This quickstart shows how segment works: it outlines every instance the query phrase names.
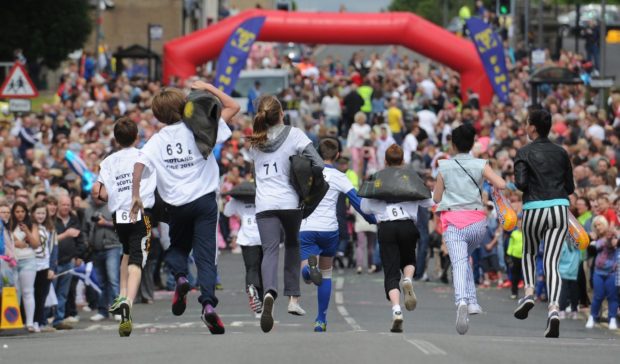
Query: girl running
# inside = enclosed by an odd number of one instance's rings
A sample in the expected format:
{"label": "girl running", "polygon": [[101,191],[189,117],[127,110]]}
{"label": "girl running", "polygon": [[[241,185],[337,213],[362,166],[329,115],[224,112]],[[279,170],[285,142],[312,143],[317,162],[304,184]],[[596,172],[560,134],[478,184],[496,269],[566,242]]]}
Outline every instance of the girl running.
{"label": "girl running", "polygon": [[527,136],[534,141],[517,151],[514,169],[517,187],[523,192],[524,212],[522,229],[524,234],[523,271],[525,286],[525,296],[519,300],[514,315],[517,319],[526,319],[535,302],[534,289],[535,291],[536,255],[541,240],[545,242],[543,259],[547,293],[549,298],[547,327],[545,331],[545,337],[559,338],[559,300],[562,282],[558,269],[561,248],[568,231],[568,211],[569,201],[568,196],[574,192],[574,184],[572,166],[567,152],[561,147],[551,142],[547,137],[552,126],[550,113],[538,106],[529,106],[526,128]]}
{"label": "girl running", "polygon": [[[324,163],[310,140],[303,131],[283,124],[283,112],[280,102],[274,96],[262,96],[257,101],[257,112],[254,119],[253,133],[249,138],[251,145],[249,156],[254,162],[256,174],[256,218],[262,244],[263,258],[261,269],[264,287],[263,309],[260,321],[262,332],[269,332],[273,327],[273,306],[277,295],[279,244],[283,242],[285,246],[284,273],[284,295],[297,298],[300,294],[300,248],[298,235],[302,218],[298,195],[289,181],[290,156],[301,154],[310,159],[313,167],[323,169]],[[288,312],[295,315],[306,314],[296,302],[290,298]],[[285,234],[282,242],[282,230]]]}
{"label": "girl running", "polygon": [[[390,331],[399,333],[403,331],[403,316],[400,304],[400,286],[404,290],[405,301],[405,308],[409,311],[414,310],[418,302],[413,289],[412,279],[415,271],[416,254],[415,254],[417,242],[420,235],[415,223],[417,219],[418,207],[430,207],[434,204],[431,199],[412,202],[412,201],[393,203],[375,199],[363,198],[361,204],[361,208],[364,213],[374,214],[378,223],[378,236],[381,260],[384,270],[384,285],[386,297],[392,304],[392,325]],[[401,166],[403,162],[403,149],[394,143],[386,151],[386,166],[391,167]],[[401,271],[403,277],[401,282]]]}
{"label": "girl running", "polygon": [[503,189],[507,187],[507,183],[500,177],[494,173],[486,160],[474,158],[469,154],[474,144],[475,134],[474,127],[467,125],[462,125],[454,130],[452,134],[452,148],[456,155],[451,159],[444,159],[439,161],[438,173],[433,198],[439,204],[437,210],[441,212],[441,221],[445,242],[453,269],[453,280],[455,292],[455,301],[457,308],[456,331],[463,336],[467,332],[469,325],[468,315],[481,313],[482,308],[478,305],[472,267],[469,263],[469,256],[480,244],[486,233],[486,215],[482,197],[482,186],[485,179],[489,181],[495,188]]}

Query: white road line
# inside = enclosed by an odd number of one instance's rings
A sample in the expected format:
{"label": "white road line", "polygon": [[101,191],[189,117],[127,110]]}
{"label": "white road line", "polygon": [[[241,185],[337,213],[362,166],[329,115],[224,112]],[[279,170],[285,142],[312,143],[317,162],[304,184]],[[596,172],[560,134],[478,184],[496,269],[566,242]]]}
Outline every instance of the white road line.
{"label": "white road line", "polygon": [[349,314],[345,307],[343,306],[338,305],[337,308],[337,309],[342,316],[345,317],[345,318],[349,316]]}
{"label": "white road line", "polygon": [[426,355],[447,355],[447,353],[446,352],[435,345],[427,341],[417,339],[419,340],[407,340],[407,343],[408,342],[415,346]]}
{"label": "white road line", "polygon": [[335,303],[338,305],[342,305],[344,302],[343,296],[342,292],[338,291],[336,291],[335,294]]}
{"label": "white road line", "polygon": [[87,331],[93,331],[98,329],[102,327],[102,325],[96,324],[89,326],[83,330]]}
{"label": "white road line", "polygon": [[343,288],[344,282],[344,278],[342,277],[338,277],[336,278],[335,279],[335,289],[338,290],[342,290]]}

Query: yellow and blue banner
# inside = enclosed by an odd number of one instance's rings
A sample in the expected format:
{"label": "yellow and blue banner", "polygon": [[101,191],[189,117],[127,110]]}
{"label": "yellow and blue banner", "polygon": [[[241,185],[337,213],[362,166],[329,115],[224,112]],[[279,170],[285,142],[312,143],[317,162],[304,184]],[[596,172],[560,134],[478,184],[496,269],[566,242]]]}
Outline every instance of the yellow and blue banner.
{"label": "yellow and blue banner", "polygon": [[242,23],[233,33],[228,40],[218,59],[215,81],[215,86],[227,94],[231,95],[240,72],[245,66],[248,55],[252,45],[257,38],[266,18],[263,16],[251,18]]}
{"label": "yellow and blue banner", "polygon": [[471,17],[466,21],[466,25],[480,57],[489,80],[494,90],[500,101],[504,103],[508,101],[509,85],[509,76],[505,61],[505,57],[502,40],[498,34],[493,31],[489,24],[485,23],[481,18],[475,17]]}

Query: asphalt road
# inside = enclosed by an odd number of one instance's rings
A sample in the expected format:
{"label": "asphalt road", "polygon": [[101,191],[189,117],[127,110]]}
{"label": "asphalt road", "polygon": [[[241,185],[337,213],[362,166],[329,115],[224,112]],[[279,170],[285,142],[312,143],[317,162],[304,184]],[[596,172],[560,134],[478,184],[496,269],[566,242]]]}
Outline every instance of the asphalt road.
{"label": "asphalt road", "polygon": [[224,254],[220,261],[224,290],[217,292],[221,302],[217,309],[226,325],[226,335],[212,336],[199,319],[200,309],[195,291],[191,294],[187,311],[181,318],[170,313],[170,292],[158,292],[155,304],[134,306],[134,331],[130,338],[118,338],[116,322],[90,323],[87,318],[93,313],[81,313],[82,321],[71,331],[13,337],[0,337],[0,363],[146,363],[195,362],[218,363],[329,363],[341,362],[358,363],[425,362],[442,363],[543,363],[553,359],[563,363],[615,363],[620,355],[620,337],[600,325],[592,330],[583,329],[585,321],[562,320],[560,339],[544,339],[543,334],[546,320],[545,307],[536,305],[527,321],[518,321],[511,316],[516,302],[509,299],[509,291],[495,288],[479,290],[479,299],[485,313],[471,318],[469,332],[463,337],[455,332],[455,311],[451,286],[433,282],[415,283],[415,288],[419,301],[416,311],[405,313],[404,334],[389,334],[391,309],[383,294],[382,273],[357,275],[351,270],[335,272],[332,299],[328,315],[328,333],[312,332],[316,305],[316,289],[303,285],[302,305],[309,312],[305,318],[286,314],[286,302],[282,298],[276,302],[275,313],[276,325],[271,333],[263,334],[255,317],[250,313],[244,291],[242,259],[240,255]]}

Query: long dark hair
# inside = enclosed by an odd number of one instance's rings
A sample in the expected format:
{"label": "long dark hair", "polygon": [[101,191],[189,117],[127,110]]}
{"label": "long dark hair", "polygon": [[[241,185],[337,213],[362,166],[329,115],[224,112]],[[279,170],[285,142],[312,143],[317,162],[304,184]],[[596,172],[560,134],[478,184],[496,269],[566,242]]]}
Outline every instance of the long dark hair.
{"label": "long dark hair", "polygon": [[28,206],[24,202],[20,201],[16,201],[13,205],[11,209],[11,214],[9,222],[9,230],[12,232],[18,225],[17,219],[16,219],[15,215],[15,211],[17,207],[22,207],[25,211],[25,217],[23,223],[30,229],[32,228],[32,224],[30,219]]}
{"label": "long dark hair", "polygon": [[276,97],[269,95],[258,97],[257,104],[257,112],[254,118],[253,127],[253,134],[248,138],[252,147],[259,148],[263,146],[267,140],[267,132],[270,127],[279,123],[282,112],[282,106]]}

